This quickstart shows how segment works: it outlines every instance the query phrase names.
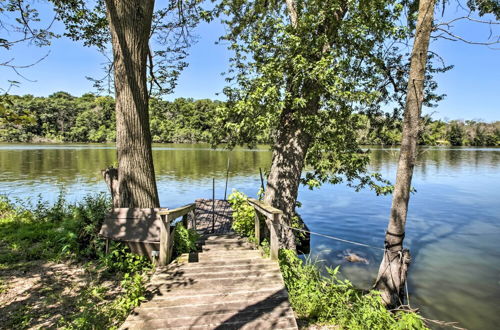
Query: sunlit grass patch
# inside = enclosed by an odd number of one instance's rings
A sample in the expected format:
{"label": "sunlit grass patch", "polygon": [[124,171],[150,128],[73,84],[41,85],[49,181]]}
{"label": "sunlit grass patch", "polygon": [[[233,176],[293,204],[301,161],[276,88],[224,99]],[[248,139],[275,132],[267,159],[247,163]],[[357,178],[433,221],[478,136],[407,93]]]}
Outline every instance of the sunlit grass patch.
{"label": "sunlit grass patch", "polygon": [[144,301],[145,288],[144,284],[152,267],[148,259],[131,253],[125,245],[111,243],[109,255],[104,253],[104,241],[98,237],[98,232],[110,205],[108,198],[102,194],[86,197],[79,203],[70,204],[65,201],[62,193],[52,206],[40,200],[36,204],[13,202],[5,197],[0,197],[0,299],[1,307],[0,324],[17,329],[39,327],[75,329],[110,328],[118,326],[126,317],[132,308]]}

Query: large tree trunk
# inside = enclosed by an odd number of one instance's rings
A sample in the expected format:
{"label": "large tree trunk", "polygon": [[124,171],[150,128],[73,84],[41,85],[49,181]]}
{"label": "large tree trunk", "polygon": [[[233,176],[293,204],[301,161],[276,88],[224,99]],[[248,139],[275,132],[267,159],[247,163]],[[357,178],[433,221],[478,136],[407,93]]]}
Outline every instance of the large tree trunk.
{"label": "large tree trunk", "polygon": [[428,49],[433,20],[435,5],[435,0],[420,0],[419,9],[414,42],[410,65],[410,73],[408,82],[400,154],[389,222],[385,239],[386,249],[380,266],[375,288],[381,292],[384,303],[390,307],[401,305],[404,300],[404,289],[407,271],[410,261],[410,254],[408,250],[403,248],[403,244],[412,177],[417,153],[417,146],[419,131],[419,122],[423,99],[423,92]]}
{"label": "large tree trunk", "polygon": [[[285,216],[282,219],[285,225],[290,226],[292,217],[296,216],[295,209],[301,174],[304,164],[305,158],[311,139],[310,135],[301,128],[292,111],[284,110],[281,116],[280,126],[273,149],[273,156],[272,163],[267,183],[264,200],[267,203],[283,211]],[[285,227],[279,227],[280,248],[295,249],[295,241],[293,232]]]}
{"label": "large tree trunk", "polygon": [[159,206],[159,201],[155,178],[151,146],[148,106],[148,97],[146,75],[146,64],[154,3],[154,0],[106,0],[107,14],[112,40],[116,105],[116,142],[118,161],[118,190],[120,207],[137,207],[146,208]]}

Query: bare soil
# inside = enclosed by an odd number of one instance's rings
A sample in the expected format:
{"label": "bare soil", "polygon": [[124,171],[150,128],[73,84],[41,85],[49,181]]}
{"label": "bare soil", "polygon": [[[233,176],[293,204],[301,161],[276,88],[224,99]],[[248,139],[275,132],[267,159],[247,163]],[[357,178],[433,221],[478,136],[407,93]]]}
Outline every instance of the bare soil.
{"label": "bare soil", "polygon": [[[87,270],[80,264],[43,262],[39,261],[19,266],[14,269],[0,269],[0,329],[11,329],[56,328],[59,321],[64,317],[74,312],[77,307],[77,299],[82,290],[95,281],[96,272]],[[106,282],[107,286],[113,291],[116,283]]]}

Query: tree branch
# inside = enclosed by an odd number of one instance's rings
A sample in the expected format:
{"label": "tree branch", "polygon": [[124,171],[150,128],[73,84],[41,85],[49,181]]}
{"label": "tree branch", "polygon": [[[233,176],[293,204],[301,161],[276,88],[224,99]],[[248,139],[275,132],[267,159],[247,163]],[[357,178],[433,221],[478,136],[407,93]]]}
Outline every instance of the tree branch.
{"label": "tree branch", "polygon": [[453,41],[461,41],[468,44],[479,45],[483,45],[488,46],[498,44],[500,43],[500,35],[496,40],[489,42],[479,42],[468,40],[464,38],[452,33],[445,29],[439,27],[435,27],[434,30],[443,32],[443,34],[441,34],[435,37],[436,38],[442,38]]}

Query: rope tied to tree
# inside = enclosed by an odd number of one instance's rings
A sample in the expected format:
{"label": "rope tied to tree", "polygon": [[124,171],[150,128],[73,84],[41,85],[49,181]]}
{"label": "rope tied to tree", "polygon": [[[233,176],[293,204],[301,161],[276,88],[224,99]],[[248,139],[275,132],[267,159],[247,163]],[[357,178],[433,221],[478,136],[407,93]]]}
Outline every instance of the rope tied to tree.
{"label": "rope tied to tree", "polygon": [[303,229],[298,228],[294,228],[284,224],[280,224],[280,225],[289,229],[306,233],[309,233],[315,235],[320,236],[334,240],[352,244],[356,245],[370,248],[378,250],[385,251],[386,249],[354,241],[340,238],[338,237],[333,236],[315,232],[310,231]]}
{"label": "rope tied to tree", "polygon": [[396,243],[392,243],[392,244],[386,240],[384,241],[384,245],[386,250],[390,250],[392,248],[397,246],[401,246],[401,249],[397,251],[392,251],[394,252],[398,252],[402,250],[403,242],[404,237],[405,239],[405,232],[401,233],[403,234],[398,234],[387,231],[386,230],[386,235],[397,237],[402,239],[400,241]]}

